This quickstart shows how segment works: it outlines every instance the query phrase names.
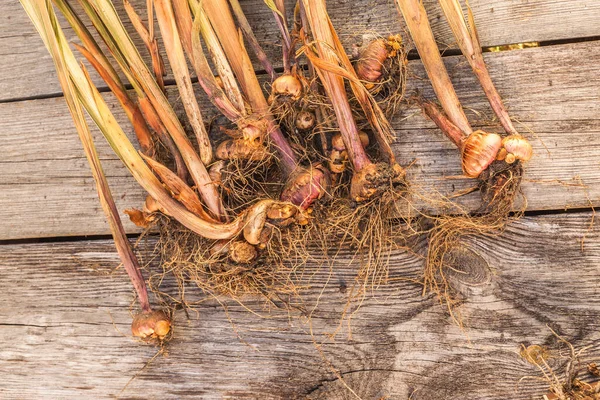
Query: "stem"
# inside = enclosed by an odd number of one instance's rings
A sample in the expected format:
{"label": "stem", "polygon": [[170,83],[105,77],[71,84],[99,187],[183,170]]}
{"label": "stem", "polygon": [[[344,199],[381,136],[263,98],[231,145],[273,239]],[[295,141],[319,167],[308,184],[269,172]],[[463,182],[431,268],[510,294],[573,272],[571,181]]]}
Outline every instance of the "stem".
{"label": "stem", "polygon": [[206,166],[213,160],[213,152],[208,133],[204,124],[201,112],[192,87],[191,78],[187,67],[186,60],[181,41],[175,21],[175,17],[169,0],[155,0],[156,12],[157,18],[169,60],[185,110],[198,142],[200,158]]}
{"label": "stem", "polygon": [[[194,17],[194,29],[200,31],[207,47],[218,74],[221,79],[223,86],[229,100],[242,115],[246,117],[246,104],[236,80],[233,72],[217,36],[204,10],[199,3],[195,3],[193,7]],[[196,31],[194,31],[194,40],[200,41],[196,36]],[[194,58],[200,55],[195,53]],[[196,0],[190,0],[190,4]]]}
{"label": "stem", "polygon": [[148,124],[157,134],[161,142],[168,150],[174,158],[177,174],[183,181],[187,181],[189,174],[187,167],[179,150],[160,119],[156,111],[147,97],[144,95],[138,98],[139,104],[142,111]]}
{"label": "stem", "polygon": [[299,164],[296,156],[288,141],[284,136],[278,124],[274,120],[272,116],[268,115],[267,117],[268,121],[267,130],[268,128],[268,133],[273,145],[279,153],[280,159],[280,165],[286,177],[288,177],[298,168]]}
{"label": "stem", "polygon": [[94,55],[100,55],[100,57],[95,57],[99,63],[100,63],[110,76],[114,82],[118,83],[122,87],[124,87],[116,71],[107,59],[89,31],[66,0],[52,0],[54,2],[78,36],[78,37],[86,48]]}
{"label": "stem", "polygon": [[219,222],[210,216],[205,210],[196,192],[167,167],[149,157],[141,155],[149,166],[162,181],[166,188],[172,193],[174,198],[181,202],[187,209],[206,221],[213,222]]}
{"label": "stem", "polygon": [[481,62],[475,60],[471,63],[474,72],[478,79],[483,90],[487,97],[491,107],[497,116],[507,134],[518,134],[503,103],[503,102],[492,81],[487,68],[482,57]]}
{"label": "stem", "polygon": [[98,58],[97,58],[84,47],[74,44],[79,51],[96,70],[103,79],[115,96],[125,111],[128,118],[134,129],[137,138],[143,153],[152,156],[154,152],[151,134],[140,110],[136,104],[129,97],[124,87],[117,82],[113,80],[109,72],[105,68]]}
{"label": "stem", "polygon": [[164,85],[165,67],[158,49],[158,43],[154,35],[154,23],[153,0],[147,0],[147,7],[149,28],[146,27],[141,18],[135,11],[129,0],[122,0],[127,14],[135,29],[143,41],[151,56],[152,65],[155,77],[157,82],[164,92]]}
{"label": "stem", "polygon": [[141,273],[139,264],[126,235],[116,206],[98,156],[89,127],[86,122],[82,107],[78,100],[75,85],[68,67],[64,47],[68,46],[61,30],[55,31],[54,27],[59,25],[55,14],[49,3],[21,1],[23,6],[39,32],[48,50],[53,58],[65,99],[74,122],[85,152],[96,186],[100,202],[105,213],[113,236],[118,253],[138,296],[138,300],[143,311],[150,311],[151,308],[145,282]]}
{"label": "stem", "polygon": [[[315,115],[317,123],[317,129],[319,133],[323,154],[327,157],[329,153],[327,138],[323,127],[325,123],[330,127],[328,116],[328,112],[322,104],[319,104],[315,111]],[[297,1],[295,11],[299,20],[297,28],[298,34],[303,27],[305,31],[303,35],[310,35],[310,28],[304,7],[300,1]],[[315,67],[312,63],[308,63],[308,67],[309,75],[311,78],[310,90],[316,93],[320,92],[318,83],[316,79],[317,73]]]}
{"label": "stem", "polygon": [[185,49],[197,75],[200,84],[212,103],[231,121],[235,122],[243,118],[244,113],[236,108],[219,85],[216,80],[205,56],[202,44],[200,39],[202,28],[202,15],[197,15],[195,19],[192,16],[187,0],[173,0],[174,9],[176,17],[177,24],[181,33],[182,41]]}
{"label": "stem", "polygon": [[[229,0],[233,12],[242,31],[260,62],[272,81],[277,77],[276,73],[271,63],[257,40],[249,23],[244,13],[238,0]],[[231,32],[231,35],[238,31],[236,30]],[[206,2],[210,2],[213,0],[209,0]]]}
{"label": "stem", "polygon": [[439,0],[440,4],[460,49],[463,54],[467,59],[483,90],[492,108],[499,119],[503,127],[508,134],[518,134],[513,124],[501,98],[491,78],[483,57],[482,51],[471,8],[467,2],[469,26],[465,20],[461,5],[459,0]]}
{"label": "stem", "polygon": [[282,53],[284,72],[285,74],[289,74],[291,71],[291,60],[290,58],[292,46],[292,41],[287,24],[285,4],[283,0],[275,0],[275,5],[278,11],[279,12],[273,11],[273,14],[275,18],[283,39],[282,44]]}
{"label": "stem", "polygon": [[472,129],[465,115],[443,62],[429,23],[426,12],[421,0],[396,0],[396,3],[406,23],[430,80],[434,90],[446,114],[452,122],[464,132],[470,134]]}
{"label": "stem", "polygon": [[[356,123],[353,117],[346,93],[343,77],[321,68],[316,68],[328,96],[331,100],[346,149],[356,172],[360,171],[367,165],[372,164],[361,143]],[[335,42],[326,18],[327,12],[324,0],[302,0],[303,4],[317,47],[319,58],[329,63],[338,65],[338,58],[334,52]]]}
{"label": "stem", "polygon": [[211,23],[242,89],[255,113],[264,116],[268,123],[268,133],[280,156],[283,171],[288,177],[298,166],[297,157],[270,113],[268,104],[265,98],[261,87],[240,37],[234,34],[237,30],[226,0],[209,0],[201,3]]}
{"label": "stem", "polygon": [[[358,77],[353,65],[349,59],[328,15],[321,16],[326,22],[320,21],[318,22],[327,26],[334,44],[331,49],[335,58],[333,62],[317,56],[313,53],[308,44],[305,44],[305,53],[311,63],[320,70],[324,70],[347,79],[354,94],[367,120],[373,129],[373,133],[380,149],[390,165],[396,165],[395,156],[390,145],[390,141],[393,136],[393,131],[385,115],[378,104],[366,88],[364,84]],[[305,6],[302,6],[300,12],[302,21],[307,20]],[[305,27],[306,32],[312,31],[308,23]],[[313,17],[319,18],[320,14],[315,14]],[[326,9],[325,5],[323,0],[323,9]]]}
{"label": "stem", "polygon": [[193,64],[192,42],[193,38],[192,33],[193,29],[192,25],[193,23],[193,19],[189,5],[187,0],[170,0],[174,11],[175,20],[182,44],[184,49]]}
{"label": "stem", "polygon": [[419,99],[419,103],[423,110],[423,111],[438,127],[460,150],[463,142],[468,136],[463,132],[446,117],[439,109],[436,105],[430,102]]}
{"label": "stem", "polygon": [[80,0],[86,12],[90,17],[113,53],[123,71],[127,74],[131,84],[138,90],[142,91],[148,98],[164,126],[178,148],[199,191],[208,208],[215,216],[224,218],[225,212],[219,194],[208,173],[205,166],[189,141],[181,124],[163,92],[151,74],[121,22],[115,9],[111,2],[107,0]]}

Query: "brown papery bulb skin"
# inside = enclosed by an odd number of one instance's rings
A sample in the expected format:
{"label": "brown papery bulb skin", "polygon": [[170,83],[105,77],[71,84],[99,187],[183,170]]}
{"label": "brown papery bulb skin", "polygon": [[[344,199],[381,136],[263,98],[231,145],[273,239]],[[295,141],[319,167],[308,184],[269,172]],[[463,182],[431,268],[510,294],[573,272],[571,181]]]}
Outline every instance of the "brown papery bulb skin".
{"label": "brown papery bulb skin", "polygon": [[258,248],[262,250],[263,249],[267,248],[268,244],[271,239],[273,231],[273,228],[270,226],[264,226],[260,234]]}
{"label": "brown papery bulb skin", "polygon": [[302,83],[298,77],[294,75],[290,74],[284,74],[275,79],[272,84],[272,90],[271,95],[269,98],[269,103],[272,103],[275,99],[283,97],[292,101],[298,100],[302,95],[303,87]]}
{"label": "brown papery bulb skin", "polygon": [[502,142],[502,146],[506,153],[503,159],[509,164],[514,162],[517,160],[524,162],[526,162],[530,160],[533,154],[533,150],[531,145],[526,139],[521,136],[517,134],[513,134],[504,138]]}
{"label": "brown papery bulb skin", "polygon": [[271,206],[267,212],[267,218],[271,221],[280,221],[289,219],[293,217],[297,213],[298,209],[294,205],[287,203],[274,204],[276,205]]}
{"label": "brown papery bulb skin", "polygon": [[463,172],[470,177],[478,177],[496,158],[502,146],[502,138],[498,135],[494,133],[489,133],[479,130],[470,134],[465,140],[462,147],[462,162]]}
{"label": "brown papery bulb skin", "polygon": [[[348,155],[341,135],[342,134],[338,133],[333,136],[331,140],[332,144],[332,149],[330,154],[329,163],[329,167],[332,173],[338,174],[345,171],[348,160]],[[367,134],[363,131],[359,131],[359,136],[361,143],[363,147],[367,147],[369,144],[369,138]]]}
{"label": "brown papery bulb skin", "polygon": [[160,205],[152,196],[148,195],[147,196],[144,203],[143,210],[145,212],[151,214],[149,213],[160,212],[165,213],[163,208]]}
{"label": "brown papery bulb skin", "polygon": [[223,160],[238,159],[252,161],[260,161],[264,160],[270,156],[270,154],[266,148],[261,144],[256,144],[253,142],[248,141],[244,139],[230,139],[221,143],[217,148],[215,154],[217,158]]}
{"label": "brown papery bulb skin", "polygon": [[296,117],[295,124],[296,128],[300,131],[304,132],[309,131],[313,129],[316,123],[316,119],[315,114],[309,111],[303,111],[299,112]]}
{"label": "brown papery bulb skin", "polygon": [[250,119],[246,120],[241,129],[241,133],[243,138],[247,141],[258,143],[262,142],[266,136],[267,132],[267,121],[263,119],[263,120]]}
{"label": "brown papery bulb skin", "polygon": [[359,171],[355,172],[351,181],[350,195],[353,200],[359,202],[365,201],[390,188],[392,184],[403,183],[405,176],[405,170],[397,164],[391,165],[384,163],[369,164]]}
{"label": "brown papery bulb skin", "polygon": [[256,248],[252,245],[244,241],[236,241],[231,243],[229,247],[229,255],[232,261],[239,264],[248,264],[255,260],[258,254]]}
{"label": "brown papery bulb skin", "polygon": [[327,192],[331,184],[331,179],[328,171],[319,165],[316,165],[310,168],[298,168],[289,178],[280,197],[281,200],[289,202],[305,210],[309,207],[317,200],[324,196]]}
{"label": "brown papery bulb skin", "polygon": [[374,83],[378,82],[382,75],[383,64],[389,56],[389,54],[386,40],[382,39],[377,39],[370,42],[361,52],[358,60],[355,65],[355,70],[358,77],[362,80],[370,83]]}
{"label": "brown papery bulb skin", "polygon": [[171,323],[170,318],[162,311],[158,310],[156,311],[149,311],[143,312],[135,316],[132,323],[132,332],[133,336],[145,339],[157,339],[162,340],[168,335],[171,329]]}

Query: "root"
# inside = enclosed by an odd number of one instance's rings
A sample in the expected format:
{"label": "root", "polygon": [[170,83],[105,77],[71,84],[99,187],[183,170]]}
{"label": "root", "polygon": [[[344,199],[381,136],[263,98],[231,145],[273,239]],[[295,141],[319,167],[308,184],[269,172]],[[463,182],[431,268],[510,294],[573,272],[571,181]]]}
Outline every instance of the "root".
{"label": "root", "polygon": [[280,175],[274,157],[269,157],[262,160],[257,161],[238,159],[233,159],[220,162],[210,169],[212,179],[218,183],[225,206],[233,215],[246,208],[248,204],[254,203],[257,199],[266,198],[276,198],[282,187]]}
{"label": "root", "polygon": [[[300,163],[306,163],[323,161],[323,145],[327,146],[327,141],[320,135],[324,135],[326,131],[337,132],[328,127],[333,121],[318,121],[317,117],[317,113],[323,114],[322,111],[329,115],[333,115],[332,107],[327,98],[315,91],[310,89],[312,84],[306,86],[304,93],[299,99],[293,100],[286,98],[281,101],[276,101],[271,104],[271,113],[275,116],[280,125],[286,133],[296,153],[299,157]],[[313,124],[307,123],[307,120],[312,120]]]}
{"label": "root", "polygon": [[[298,298],[301,279],[300,267],[305,264],[310,257],[307,250],[305,236],[308,229],[298,225],[282,228],[269,224],[264,231],[269,237],[265,244],[257,246],[257,257],[250,262],[240,263],[235,261],[229,256],[219,251],[221,243],[203,238],[190,231],[174,220],[162,215],[157,221],[160,239],[155,248],[155,254],[161,261],[162,271],[151,276],[149,286],[159,299],[168,299],[171,303],[188,304],[183,301],[185,289],[190,283],[196,286],[209,297],[216,298],[226,297],[234,300],[250,310],[244,303],[247,298],[261,298],[265,301],[261,303],[269,307],[290,309]],[[161,292],[161,283],[172,276],[176,281],[180,292],[175,296]],[[241,242],[231,241],[235,244]]]}
{"label": "root", "polygon": [[[521,380],[529,378],[539,379],[548,383],[550,392],[542,397],[546,400],[600,400],[600,384],[597,382],[589,383],[579,379],[582,369],[580,362],[580,357],[589,348],[586,347],[576,350],[572,344],[553,330],[549,328],[552,333],[558,342],[567,346],[568,350],[568,355],[563,355],[558,351],[554,349],[550,349],[537,345],[523,346],[520,353],[522,358],[539,369],[543,376],[541,377],[525,377]],[[587,371],[591,377],[597,378],[600,373],[596,363],[587,364]],[[564,377],[559,376],[556,370],[552,366],[551,359],[556,359],[563,364],[561,369],[564,369]]]}
{"label": "root", "polygon": [[389,260],[398,249],[407,249],[409,240],[414,235],[410,227],[410,217],[402,214],[398,205],[408,201],[408,188],[404,185],[391,185],[377,196],[365,202],[358,203],[350,200],[342,193],[349,191],[348,184],[337,188],[339,193],[333,193],[330,203],[317,203],[314,208],[314,223],[317,224],[316,231],[319,236],[315,242],[320,244],[322,254],[337,262],[343,261],[349,264],[358,263],[358,267],[353,285],[349,290],[348,302],[342,313],[341,320],[350,320],[351,314],[359,309],[353,305],[360,305],[368,293],[387,283],[389,276]]}
{"label": "root", "polygon": [[478,211],[475,215],[461,215],[455,216],[447,215],[432,217],[434,225],[428,232],[429,243],[424,274],[424,292],[429,291],[435,293],[442,304],[446,305],[451,316],[458,325],[462,326],[461,318],[454,307],[461,300],[447,280],[446,269],[455,263],[455,255],[466,246],[465,241],[468,237],[487,236],[495,236],[502,233],[507,224],[521,217],[522,211],[513,213],[515,199],[520,192],[520,185],[522,174],[522,167],[519,163],[510,165],[503,162],[496,162],[486,171],[485,176],[480,176],[480,189],[484,205]]}

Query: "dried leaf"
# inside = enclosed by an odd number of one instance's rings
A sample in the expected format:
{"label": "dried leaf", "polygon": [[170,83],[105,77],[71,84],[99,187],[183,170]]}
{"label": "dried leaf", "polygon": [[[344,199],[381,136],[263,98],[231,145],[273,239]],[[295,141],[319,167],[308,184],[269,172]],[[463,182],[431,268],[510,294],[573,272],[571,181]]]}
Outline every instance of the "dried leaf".
{"label": "dried leaf", "polygon": [[201,161],[207,166],[213,159],[213,152],[208,133],[204,124],[201,111],[193,90],[187,63],[171,5],[167,0],[155,0],[156,13],[158,22],[167,54],[177,85],[178,90],[189,122],[195,134],[199,148]]}
{"label": "dried leaf", "polygon": [[213,222],[218,222],[207,213],[196,193],[182,180],[178,176],[165,166],[149,157],[141,155],[153,171],[157,174],[168,189],[172,192],[174,198],[181,202],[187,209],[205,220]]}
{"label": "dried leaf", "polygon": [[129,35],[122,24],[111,0],[81,0],[87,13],[93,21],[95,26],[99,26],[99,32],[108,44],[111,51],[121,68],[127,75],[135,89],[146,95],[166,129],[178,148],[199,191],[209,210],[216,215],[224,215],[224,209],[216,186],[212,184],[205,166],[191,144],[176,114],[170,105],[165,95],[141,57]]}
{"label": "dried leaf", "polygon": [[145,282],[141,273],[139,264],[126,235],[98,156],[94,145],[92,136],[85,119],[81,105],[77,98],[72,76],[68,67],[66,58],[69,54],[74,62],[74,58],[68,46],[49,1],[43,2],[31,0],[21,0],[23,6],[42,37],[47,48],[52,56],[63,92],[82,144],[95,181],[100,201],[109,223],[118,253],[137,293],[140,304],[143,311],[150,311],[150,305]]}
{"label": "dried leaf", "polygon": [[270,9],[277,14],[282,18],[285,18],[279,10],[274,0],[264,0],[264,2],[267,6]]}

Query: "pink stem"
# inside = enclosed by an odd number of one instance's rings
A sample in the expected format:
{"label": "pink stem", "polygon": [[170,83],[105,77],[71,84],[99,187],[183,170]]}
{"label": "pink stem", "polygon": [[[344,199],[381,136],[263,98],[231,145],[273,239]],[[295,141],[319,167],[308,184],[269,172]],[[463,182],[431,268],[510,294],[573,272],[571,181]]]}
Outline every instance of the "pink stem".
{"label": "pink stem", "polygon": [[219,23],[213,23],[213,27],[228,59],[233,60],[241,60],[241,62],[232,62],[231,66],[254,112],[258,115],[264,115],[268,122],[269,135],[281,158],[282,169],[287,176],[296,169],[298,162],[295,153],[270,113],[268,104],[251,64],[247,53],[237,37],[232,37],[232,33],[237,31],[226,0],[212,0],[204,2],[205,11],[211,21],[219,20]]}
{"label": "pink stem", "polygon": [[483,90],[487,97],[491,107],[499,119],[505,131],[509,134],[518,134],[513,124],[501,98],[491,78],[488,69],[482,57],[481,59],[471,60],[471,65],[474,73],[477,77]]}
{"label": "pink stem", "polygon": [[428,101],[420,100],[419,102],[424,112],[438,127],[460,150],[463,142],[468,136],[463,132],[446,117],[439,109],[436,105]]}
{"label": "pink stem", "polygon": [[[255,36],[238,0],[229,0],[230,5],[242,31],[260,62],[272,81],[277,77],[276,73],[272,65]],[[229,33],[231,34],[235,34],[236,30]]]}
{"label": "pink stem", "polygon": [[450,120],[464,132],[472,133],[472,129],[462,108],[442,59],[429,23],[426,12],[421,0],[396,0],[397,5],[404,18],[434,90],[446,114]]}

